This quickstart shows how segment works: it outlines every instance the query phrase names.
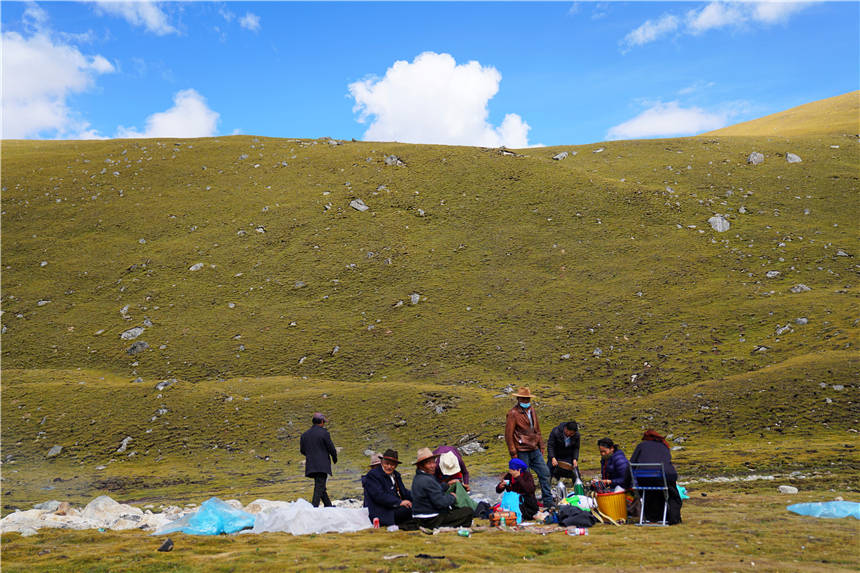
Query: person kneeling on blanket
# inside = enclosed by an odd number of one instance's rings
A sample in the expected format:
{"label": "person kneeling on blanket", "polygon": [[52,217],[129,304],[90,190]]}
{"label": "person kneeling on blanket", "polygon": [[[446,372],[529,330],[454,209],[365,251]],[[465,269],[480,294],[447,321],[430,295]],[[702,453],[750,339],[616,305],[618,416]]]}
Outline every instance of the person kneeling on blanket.
{"label": "person kneeling on blanket", "polygon": [[446,492],[446,486],[438,482],[434,476],[437,463],[437,456],[428,448],[422,448],[417,451],[416,461],[412,463],[416,468],[416,473],[412,483],[413,516],[421,526],[433,529],[441,527],[471,527],[473,516],[473,509],[469,507],[455,507],[457,501],[455,495]]}
{"label": "person kneeling on blanket", "polygon": [[535,493],[536,486],[526,463],[522,460],[518,458],[512,458],[509,462],[509,472],[504,475],[496,487],[496,492],[501,493],[505,491],[512,491],[520,494],[520,508],[522,515],[522,519],[526,521],[533,519],[538,510],[538,505]]}

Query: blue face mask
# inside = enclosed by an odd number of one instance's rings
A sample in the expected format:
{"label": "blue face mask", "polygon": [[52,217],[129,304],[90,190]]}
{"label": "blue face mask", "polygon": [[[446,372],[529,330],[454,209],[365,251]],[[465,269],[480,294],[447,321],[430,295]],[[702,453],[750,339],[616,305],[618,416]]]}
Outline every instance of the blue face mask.
{"label": "blue face mask", "polygon": [[519,404],[521,408],[526,409],[528,409],[530,406],[531,405],[529,401],[529,403],[524,403],[520,402]]}

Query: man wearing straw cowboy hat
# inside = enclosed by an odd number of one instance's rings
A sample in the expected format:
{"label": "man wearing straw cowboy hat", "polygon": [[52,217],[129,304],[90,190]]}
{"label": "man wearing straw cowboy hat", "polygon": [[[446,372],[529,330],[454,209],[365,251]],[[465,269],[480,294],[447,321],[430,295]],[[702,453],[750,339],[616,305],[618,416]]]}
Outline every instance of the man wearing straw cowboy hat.
{"label": "man wearing straw cowboy hat", "polygon": [[441,527],[471,527],[473,516],[473,510],[468,507],[454,507],[456,500],[455,495],[446,492],[446,486],[438,482],[434,476],[437,464],[437,456],[427,447],[418,450],[415,463],[416,473],[412,483],[412,504],[413,516],[421,526],[433,529]]}
{"label": "man wearing straw cowboy hat", "polygon": [[528,387],[520,387],[517,392],[512,395],[518,400],[506,415],[505,439],[511,458],[519,458],[527,464],[537,474],[541,489],[543,506],[548,507],[553,506],[553,500],[550,483],[550,472],[542,455],[543,445],[539,422],[531,402],[533,397]]}

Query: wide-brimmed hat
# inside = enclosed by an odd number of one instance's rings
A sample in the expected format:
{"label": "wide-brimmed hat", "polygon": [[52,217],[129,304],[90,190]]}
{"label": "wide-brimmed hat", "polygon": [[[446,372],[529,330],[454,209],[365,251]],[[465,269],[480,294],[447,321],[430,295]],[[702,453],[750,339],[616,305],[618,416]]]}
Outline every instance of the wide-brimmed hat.
{"label": "wide-brimmed hat", "polygon": [[520,387],[517,392],[513,393],[513,396],[518,397],[527,398],[531,398],[535,397],[531,394],[529,387]]}
{"label": "wide-brimmed hat", "polygon": [[461,469],[459,462],[455,454],[450,451],[442,453],[439,459],[439,468],[442,474],[450,476],[459,473]]}
{"label": "wide-brimmed hat", "polygon": [[381,456],[381,460],[389,461],[397,464],[401,463],[398,457],[398,451],[391,449],[387,449]]}
{"label": "wide-brimmed hat", "polygon": [[412,465],[417,465],[426,460],[432,458],[439,457],[432,452],[429,448],[425,447],[421,448],[417,451],[416,460]]}
{"label": "wide-brimmed hat", "polygon": [[370,467],[375,466],[381,464],[381,454],[374,452],[370,455]]}

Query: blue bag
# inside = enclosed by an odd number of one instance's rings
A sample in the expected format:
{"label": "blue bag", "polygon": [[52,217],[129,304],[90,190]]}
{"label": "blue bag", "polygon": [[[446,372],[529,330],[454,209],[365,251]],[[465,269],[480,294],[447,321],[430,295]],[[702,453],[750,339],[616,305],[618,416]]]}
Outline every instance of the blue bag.
{"label": "blue bag", "polygon": [[517,517],[517,524],[522,523],[522,513],[520,507],[520,494],[512,491],[508,491],[503,493],[501,501],[501,509],[508,511],[515,512]]}

